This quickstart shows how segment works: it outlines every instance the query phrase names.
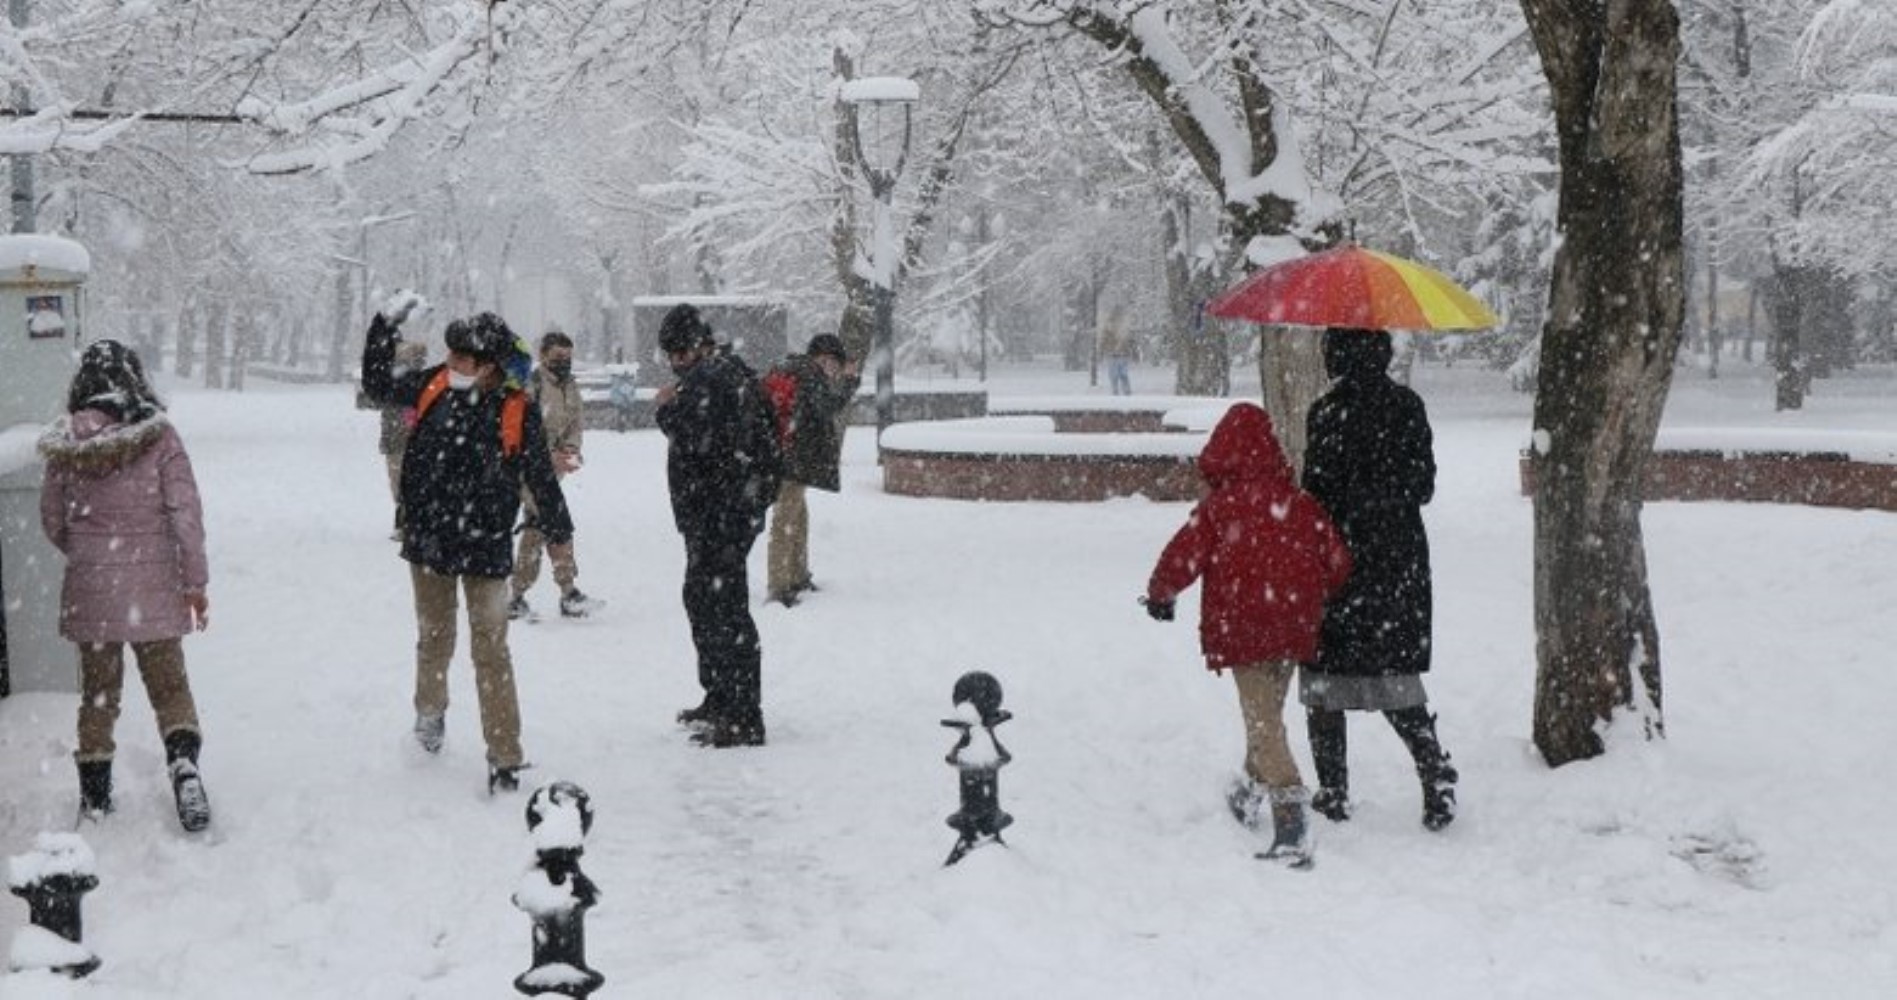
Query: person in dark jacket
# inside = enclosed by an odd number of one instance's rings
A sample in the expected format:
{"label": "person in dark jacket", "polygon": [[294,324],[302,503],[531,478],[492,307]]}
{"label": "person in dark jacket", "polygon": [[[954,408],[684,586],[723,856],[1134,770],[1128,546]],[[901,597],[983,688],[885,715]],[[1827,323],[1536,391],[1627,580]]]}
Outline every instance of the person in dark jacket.
{"label": "person in dark jacket", "polygon": [[1447,826],[1455,817],[1457,773],[1440,743],[1421,678],[1431,665],[1432,599],[1429,547],[1420,508],[1432,498],[1436,471],[1430,427],[1421,397],[1386,374],[1393,353],[1390,335],[1386,331],[1332,328],[1323,335],[1324,360],[1334,385],[1309,409],[1303,486],[1327,509],[1349,548],[1355,567],[1345,587],[1327,602],[1316,661],[1302,671],[1300,689],[1319,786],[1312,808],[1339,822],[1349,816],[1345,710],[1382,711],[1411,754],[1423,788],[1423,824],[1433,831]]}
{"label": "person in dark jacket", "polygon": [[801,593],[817,590],[808,566],[808,487],[834,493],[840,491],[840,454],[844,430],[840,418],[851,403],[860,382],[858,364],[849,358],[840,337],[825,333],[813,337],[803,355],[792,354],[777,368],[794,378],[793,406],[785,433],[783,478],[774,508],[767,545],[767,598],[789,607],[797,605]]}
{"label": "person in dark jacket", "polygon": [[1227,411],[1211,433],[1196,463],[1210,490],[1164,548],[1149,580],[1144,604],[1155,620],[1172,621],[1176,596],[1195,581],[1203,580],[1200,622],[1201,645],[1207,667],[1216,673],[1229,668],[1236,684],[1246,735],[1245,773],[1227,798],[1235,817],[1249,829],[1259,828],[1267,801],[1275,839],[1263,856],[1299,868],[1311,864],[1311,848],[1304,816],[1305,786],[1288,746],[1283,718],[1284,699],[1298,665],[1315,655],[1325,599],[1339,588],[1350,572],[1350,555],[1320,504],[1299,488],[1265,410],[1253,403],[1239,403]]}
{"label": "person in dark jacket", "polygon": [[552,552],[572,546],[573,527],[542,429],[539,411],[504,373],[504,366],[523,350],[505,323],[491,312],[452,322],[446,329],[447,363],[397,376],[394,369],[400,324],[417,299],[401,297],[373,318],[362,360],[363,391],[381,405],[414,406],[417,412],[401,474],[401,496],[405,514],[401,556],[410,563],[418,627],[414,734],[424,750],[438,753],[443,743],[448,695],[447,670],[455,647],[457,587],[465,597],[491,792],[515,790],[524,761],[516,686],[507,637],[508,578],[513,568],[512,535],[523,487],[534,498],[540,530]]}
{"label": "person in dark jacket", "polygon": [[680,722],[694,729],[694,741],[709,747],[759,746],[766,741],[761,701],[761,653],[758,632],[749,608],[747,558],[779,488],[780,459],[775,420],[754,372],[742,360],[717,345],[710,327],[692,305],[680,304],[663,317],[658,340],[678,380],[655,394],[655,419],[668,440],[667,476],[674,521],[687,549],[683,602],[690,623],[704,697],[700,704],[679,713]]}

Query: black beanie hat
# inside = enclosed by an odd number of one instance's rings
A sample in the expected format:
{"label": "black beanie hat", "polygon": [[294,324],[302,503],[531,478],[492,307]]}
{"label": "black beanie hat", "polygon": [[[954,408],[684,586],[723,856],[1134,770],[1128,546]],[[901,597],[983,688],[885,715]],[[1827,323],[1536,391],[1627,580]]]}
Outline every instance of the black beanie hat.
{"label": "black beanie hat", "polygon": [[668,311],[660,325],[658,339],[661,350],[669,354],[688,350],[713,340],[712,330],[695,307],[689,304],[680,304]]}
{"label": "black beanie hat", "polygon": [[806,349],[806,354],[813,357],[820,356],[828,356],[845,363],[849,360],[845,347],[841,339],[836,334],[822,333],[812,337]]}
{"label": "black beanie hat", "polygon": [[457,320],[449,324],[445,332],[446,346],[451,350],[467,354],[482,362],[500,363],[513,351],[516,337],[499,316],[491,312],[484,312],[470,318]]}

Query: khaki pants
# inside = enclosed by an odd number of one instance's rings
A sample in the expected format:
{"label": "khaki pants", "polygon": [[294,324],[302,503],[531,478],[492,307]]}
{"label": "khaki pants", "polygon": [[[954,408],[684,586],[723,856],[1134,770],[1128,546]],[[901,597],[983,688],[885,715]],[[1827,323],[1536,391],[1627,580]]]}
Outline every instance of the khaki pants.
{"label": "khaki pants", "polygon": [[1296,671],[1296,663],[1289,661],[1275,661],[1236,667],[1231,670],[1237,686],[1247,742],[1246,773],[1252,780],[1269,789],[1301,788],[1302,782],[1297,765],[1289,750],[1283,718],[1283,707],[1289,685]]}
{"label": "khaki pants", "polygon": [[[120,711],[124,674],[123,646],[121,642],[83,643],[79,645],[81,682],[81,698],[78,711],[78,746],[75,758],[81,762],[111,761],[116,749],[113,733]],[[161,739],[179,730],[199,733],[199,724],[185,668],[181,638],[130,643],[156,719]]]}
{"label": "khaki pants", "polygon": [[[523,494],[522,501],[528,524],[520,533],[511,585],[512,596],[522,596],[536,583],[540,575],[542,551],[547,547],[543,536],[534,525],[536,509],[531,498]],[[574,588],[578,575],[577,562],[571,546],[553,555],[553,578],[562,596]]]}
{"label": "khaki pants", "polygon": [[805,484],[784,480],[773,510],[767,547],[767,596],[784,595],[811,581],[808,560],[808,511]]}
{"label": "khaki pants", "polygon": [[414,708],[421,715],[445,714],[450,699],[447,672],[456,644],[457,582],[465,593],[478,701],[488,761],[500,767],[518,767],[524,759],[520,744],[520,718],[515,680],[507,639],[507,585],[505,579],[468,576],[446,576],[411,563],[418,632]]}

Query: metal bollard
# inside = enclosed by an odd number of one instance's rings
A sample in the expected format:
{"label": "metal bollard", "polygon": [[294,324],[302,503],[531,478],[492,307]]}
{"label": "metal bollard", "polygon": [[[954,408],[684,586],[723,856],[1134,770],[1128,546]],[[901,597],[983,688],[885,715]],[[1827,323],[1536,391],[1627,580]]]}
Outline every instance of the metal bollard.
{"label": "metal bollard", "polygon": [[589,794],[573,783],[561,781],[540,788],[527,800],[526,815],[537,858],[513,897],[513,904],[533,917],[533,967],[513,980],[517,991],[529,995],[552,993],[573,997],[586,998],[602,985],[605,977],[585,964],[584,913],[598,902],[598,888],[578,867],[593,817]]}
{"label": "metal bollard", "polygon": [[[973,670],[957,680],[952,692],[952,703],[963,711],[958,718],[941,720],[943,726],[960,730],[959,739],[945,760],[959,771],[961,809],[946,819],[947,824],[961,835],[944,862],[944,867],[954,865],[973,849],[988,841],[1005,845],[999,833],[1013,822],[1013,818],[998,806],[998,770],[1013,758],[995,735],[995,728],[1013,716],[1001,707],[1002,688],[993,675]],[[976,726],[980,727],[982,740],[976,741]]]}
{"label": "metal bollard", "polygon": [[46,971],[78,979],[97,969],[102,961],[82,944],[81,902],[83,895],[98,886],[92,850],[78,834],[42,833],[36,837],[34,852],[8,858],[10,892],[28,902],[30,926],[22,929],[13,944],[9,966],[13,972]]}

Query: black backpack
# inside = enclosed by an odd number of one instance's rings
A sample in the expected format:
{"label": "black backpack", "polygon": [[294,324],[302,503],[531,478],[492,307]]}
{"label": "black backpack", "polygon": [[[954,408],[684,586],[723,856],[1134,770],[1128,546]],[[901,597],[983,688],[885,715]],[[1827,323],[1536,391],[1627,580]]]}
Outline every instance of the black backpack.
{"label": "black backpack", "polygon": [[740,394],[740,410],[742,418],[736,458],[746,470],[745,490],[752,502],[756,517],[761,521],[765,512],[776,501],[784,470],[784,458],[780,442],[778,420],[775,408],[755,374],[746,376]]}

